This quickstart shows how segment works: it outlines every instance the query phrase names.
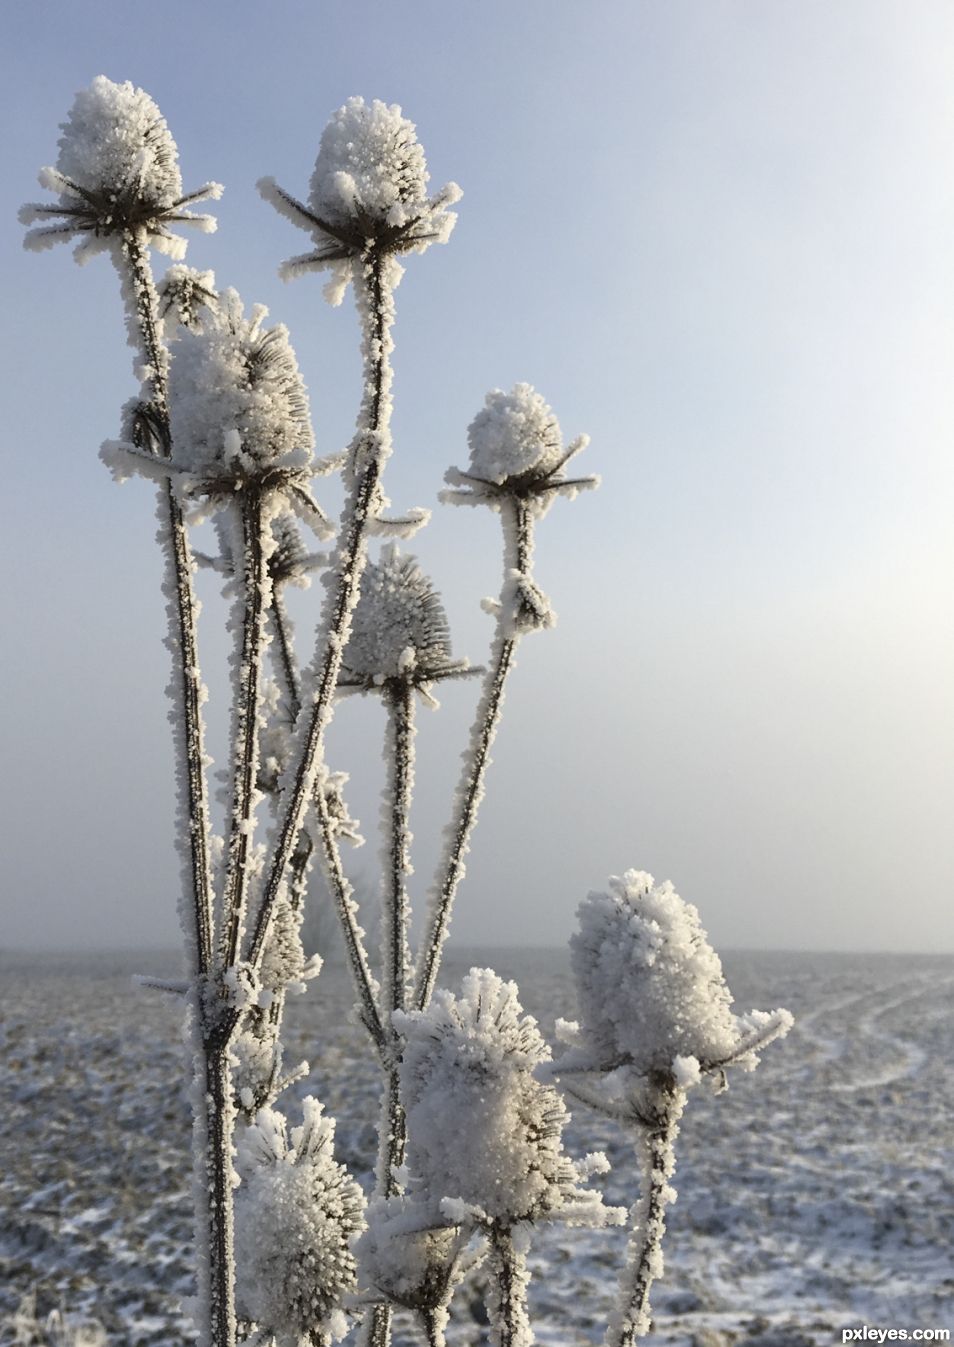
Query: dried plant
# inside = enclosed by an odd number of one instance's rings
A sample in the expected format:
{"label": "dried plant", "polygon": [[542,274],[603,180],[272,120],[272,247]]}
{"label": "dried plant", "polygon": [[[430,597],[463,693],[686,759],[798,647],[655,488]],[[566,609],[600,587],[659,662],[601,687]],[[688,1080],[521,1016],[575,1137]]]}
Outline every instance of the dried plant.
{"label": "dried plant", "polygon": [[[197,1326],[201,1347],[306,1347],[342,1337],[356,1320],[365,1344],[387,1347],[394,1306],[412,1311],[431,1347],[441,1344],[456,1287],[472,1264],[485,1260],[492,1339],[501,1347],[530,1344],[527,1247],[542,1221],[601,1226],[625,1220],[589,1183],[609,1167],[600,1153],[574,1160],[564,1149],[567,1098],[604,1113],[634,1135],[643,1167],[618,1312],[606,1331],[613,1347],[647,1331],[680,1117],[690,1088],[707,1078],[720,1085],[730,1064],[752,1068],[762,1047],[790,1027],[788,1012],[734,1016],[719,964],[691,906],[635,871],[586,901],[572,948],[581,1023],[560,1026],[567,1050],[556,1062],[515,988],[488,969],[472,969],[458,993],[437,989],[446,937],[479,811],[507,684],[521,639],[554,626],[554,612],[533,571],[534,531],[555,502],[598,484],[566,472],[587,437],[565,444],[555,413],[529,384],[491,392],[468,428],[468,467],[448,470],[445,502],[492,508],[502,519],[503,575],[485,667],[454,656],[443,600],[416,560],[389,541],[370,558],[372,540],[410,537],[428,521],[423,508],[392,517],[382,478],[391,452],[392,331],[402,258],[448,240],[460,191],[453,183],[432,196],[417,132],[398,107],[351,98],[324,129],[305,204],[266,178],[260,193],[312,239],[313,249],[283,264],[285,277],[327,271],[326,298],[337,306],[351,287],[361,325],[363,381],[354,437],[344,453],[316,459],[307,393],[286,328],[180,261],[185,247],[174,225],[214,226],[188,207],[221,191],[214,183],[184,195],[175,144],[154,102],[144,91],[100,77],[78,96],[63,128],[57,165],[40,174],[57,201],[23,208],[30,248],[76,239],[78,261],[104,250],[118,271],[140,388],[101,454],[117,479],[137,475],[158,485],[170,648],[187,980],[150,983],[186,996],[191,1027]],[[283,1091],[309,1068],[284,1069],[281,1033],[286,1000],[318,975],[321,952],[304,950],[301,934],[313,861],[318,860],[339,921],[357,1008],[382,1075],[382,1107],[374,1188],[368,1195],[333,1154],[334,1124],[309,1096],[295,1125],[278,1108]],[[473,677],[483,680],[416,953],[411,949],[411,827],[417,704],[434,709],[437,683]],[[348,775],[325,762],[324,738],[339,698],[347,694],[380,697],[386,708],[380,956],[372,958],[340,846],[361,840],[344,796]],[[211,826],[194,576],[200,563],[219,573],[231,604],[231,730],[222,832]],[[322,568],[324,597],[310,661],[301,662],[283,594]],[[335,529],[312,490],[315,478],[340,471],[346,498]],[[214,518],[219,554],[193,553],[193,525]],[[175,259],[157,284],[151,249]],[[307,534],[334,547],[310,553]]]}

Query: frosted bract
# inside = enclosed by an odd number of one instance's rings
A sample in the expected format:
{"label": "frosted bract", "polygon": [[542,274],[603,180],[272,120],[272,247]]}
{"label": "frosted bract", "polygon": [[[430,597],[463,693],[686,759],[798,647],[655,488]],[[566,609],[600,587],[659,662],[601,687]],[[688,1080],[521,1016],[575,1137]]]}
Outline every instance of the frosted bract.
{"label": "frosted bract", "polygon": [[307,392],[284,324],[265,329],[266,308],[256,305],[247,319],[239,295],[231,289],[222,294],[216,314],[209,314],[199,330],[182,332],[171,368],[169,392],[171,426],[177,464],[196,475],[257,474],[270,466],[302,469],[309,463],[314,442],[311,428]]}
{"label": "frosted bract", "polygon": [[403,116],[400,107],[373,100],[369,104],[359,97],[352,97],[332,115],[322,134],[319,151],[310,183],[309,203],[317,215],[336,225],[348,224],[358,215],[366,215],[370,220],[400,226],[426,211],[428,174],[423,149],[417,139],[415,125]]}
{"label": "frosted bract", "polygon": [[563,445],[558,421],[548,404],[529,384],[519,383],[508,393],[493,389],[486,395],[484,407],[471,422],[467,433],[470,452],[470,472],[477,477],[499,485],[513,478],[545,475],[557,468],[563,457]]}
{"label": "frosted bract", "polygon": [[59,173],[88,193],[137,198],[159,210],[169,209],[183,196],[176,144],[156,103],[145,91],[128,81],[118,84],[101,75],[94,79],[88,89],[79,91],[62,130],[56,167]]}
{"label": "frosted bract", "polygon": [[427,1010],[394,1014],[395,1027],[407,1038],[400,1069],[409,1132],[408,1165],[433,1201],[456,1199],[483,1212],[490,1221],[508,1224],[556,1213],[583,1195],[574,1187],[579,1175],[562,1149],[562,1130],[568,1115],[559,1093],[535,1079],[534,1071],[550,1054],[534,1019],[522,1012],[515,983],[502,981],[491,969],[472,969],[463,981],[460,996],[439,990]]}
{"label": "frosted bract", "polygon": [[[704,1067],[722,1062],[733,1055],[750,1025],[732,1013],[732,998],[724,978],[721,963],[702,928],[697,909],[679,896],[668,881],[656,887],[652,875],[631,869],[622,876],[610,878],[608,891],[591,893],[579,907],[579,930],[571,938],[571,959],[579,1003],[583,1051],[606,1070],[625,1063],[641,1075],[656,1071],[671,1074],[677,1059],[694,1059]],[[690,1062],[678,1063],[680,1081],[687,1082],[694,1076]]]}
{"label": "frosted bract", "polygon": [[169,267],[157,288],[160,314],[173,329],[176,323],[194,330],[200,326],[204,311],[215,307],[217,300],[214,272],[210,270],[201,271],[178,262]]}
{"label": "frosted bract", "polygon": [[363,577],[360,598],[353,616],[350,639],[343,658],[343,665],[348,672],[361,679],[382,680],[444,667],[451,656],[449,627],[441,598],[413,556],[401,554],[395,544],[383,548],[379,561],[368,564]]}
{"label": "frosted bract", "polygon": [[333,1157],[334,1122],[322,1116],[320,1103],[308,1096],[303,1102],[303,1123],[288,1134],[286,1120],[275,1110],[264,1108],[239,1142],[237,1166],[242,1180],[235,1201],[236,1233],[235,1247],[239,1310],[276,1339],[277,1347],[306,1347],[327,1334],[339,1339],[348,1328],[341,1306],[343,1298],[354,1290],[356,1265],[352,1245],[363,1226],[363,1196],[359,1186]]}

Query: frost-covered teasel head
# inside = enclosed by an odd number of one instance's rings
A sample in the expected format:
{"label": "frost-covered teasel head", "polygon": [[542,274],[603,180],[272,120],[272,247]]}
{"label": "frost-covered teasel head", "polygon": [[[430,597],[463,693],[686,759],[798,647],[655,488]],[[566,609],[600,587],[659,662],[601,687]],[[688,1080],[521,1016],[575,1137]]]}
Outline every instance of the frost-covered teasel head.
{"label": "frost-covered teasel head", "polygon": [[575,495],[579,490],[598,486],[597,477],[570,479],[562,472],[565,465],[590,442],[582,435],[565,447],[557,418],[542,396],[529,384],[519,383],[508,393],[495,388],[486,394],[485,403],[468,428],[469,464],[466,471],[451,467],[444,478],[455,490],[442,493],[442,498],[453,503],[473,504],[482,501],[499,506],[501,499],[509,497],[532,502],[535,513],[541,514],[555,494]]}
{"label": "frost-covered teasel head", "polygon": [[611,877],[607,891],[591,892],[579,908],[579,929],[571,938],[571,959],[581,1019],[573,1034],[574,1049],[558,1066],[611,1071],[620,1067],[685,1089],[703,1072],[717,1070],[730,1063],[754,1067],[758,1049],[790,1028],[792,1019],[787,1011],[736,1016],[720,962],[702,927],[696,907],[684,901],[668,881],[657,886],[650,874],[630,869],[621,877]]}
{"label": "frost-covered teasel head", "polygon": [[368,564],[363,575],[360,597],[353,616],[350,638],[344,653],[342,687],[355,686],[370,690],[398,680],[418,686],[472,672],[464,661],[452,660],[449,627],[442,599],[413,556],[401,553],[395,543],[383,547],[379,560]]}
{"label": "frost-covered teasel head", "polygon": [[602,1209],[596,1196],[577,1186],[582,1174],[563,1151],[562,1132],[568,1115],[558,1092],[533,1074],[550,1056],[535,1020],[522,1011],[515,983],[502,981],[491,969],[472,969],[463,981],[460,996],[439,990],[426,1011],[394,1012],[394,1026],[406,1039],[399,1072],[408,1125],[407,1165],[431,1202],[460,1203],[478,1219],[501,1226],[550,1217],[590,1223],[617,1216]]}
{"label": "frost-covered teasel head", "polygon": [[449,1300],[460,1269],[460,1255],[468,1233],[442,1216],[439,1210],[405,1194],[372,1200],[366,1211],[367,1228],[356,1243],[360,1281],[388,1300],[416,1313],[439,1311]]}
{"label": "frost-covered teasel head", "polygon": [[200,496],[227,497],[254,485],[259,491],[281,492],[287,506],[304,516],[321,537],[328,533],[327,521],[309,493],[314,444],[307,393],[285,325],[263,326],[268,310],[257,304],[246,318],[238,292],[229,289],[220,296],[216,311],[207,313],[197,331],[184,330],[178,342],[169,380],[170,420],[176,468],[184,475],[184,491]]}
{"label": "frost-covered teasel head", "polygon": [[447,241],[457,217],[448,208],[460,199],[460,190],[453,182],[432,198],[426,193],[429,176],[414,124],[404,117],[399,106],[353,97],[335,112],[323,131],[306,207],[277,186],[272,178],[259,181],[260,193],[284,215],[313,235],[316,251],[285,263],[281,272],[287,277],[310,269],[332,267],[339,271],[328,297],[338,302],[349,277],[351,260],[375,253],[383,254],[425,250],[430,243]]}
{"label": "frost-covered teasel head", "polygon": [[242,1181],[235,1199],[235,1249],[239,1312],[256,1323],[282,1347],[300,1347],[332,1337],[339,1340],[349,1327],[341,1305],[356,1287],[356,1263],[352,1245],[364,1226],[362,1188],[333,1157],[334,1123],[323,1116],[319,1102],[308,1096],[303,1102],[303,1123],[288,1133],[286,1118],[273,1109],[263,1109],[239,1140],[237,1166]]}
{"label": "frost-covered teasel head", "polygon": [[37,225],[24,238],[27,247],[41,249],[78,236],[77,261],[107,245],[111,239],[124,235],[144,239],[159,250],[179,259],[185,253],[185,242],[170,231],[170,224],[188,224],[210,232],[216,226],[213,218],[188,211],[189,203],[222,194],[220,185],[211,182],[184,196],[176,144],[154,100],[130,82],[117,83],[98,75],[87,89],[79,91],[62,130],[56,166],[40,170],[40,184],[59,195],[56,205],[38,203],[25,206],[21,212],[22,223]]}

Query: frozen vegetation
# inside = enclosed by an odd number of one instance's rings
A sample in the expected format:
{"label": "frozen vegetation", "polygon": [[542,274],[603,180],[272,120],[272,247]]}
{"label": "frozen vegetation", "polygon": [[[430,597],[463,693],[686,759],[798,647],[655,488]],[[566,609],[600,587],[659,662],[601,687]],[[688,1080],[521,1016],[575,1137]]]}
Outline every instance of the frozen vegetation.
{"label": "frozen vegetation", "polygon": [[[552,1297],[582,1297],[587,1328],[604,1327],[607,1347],[628,1347],[651,1331],[680,1134],[697,1106],[758,1065],[762,1050],[793,1027],[788,1010],[739,1012],[695,907],[644,872],[632,869],[581,901],[569,972],[554,1000],[575,1015],[545,1027],[524,1009],[517,983],[482,965],[448,979],[442,961],[520,641],[552,629],[557,617],[533,570],[536,531],[599,479],[569,469],[588,437],[565,441],[553,408],[527,383],[489,392],[467,430],[468,466],[447,469],[445,503],[490,509],[499,519],[503,574],[484,666],[454,655],[441,593],[413,556],[397,547],[427,524],[427,509],[392,515],[383,477],[392,452],[394,296],[408,259],[450,239],[460,190],[453,184],[430,196],[424,150],[400,108],[353,97],[332,116],[321,138],[306,203],[266,178],[260,193],[314,245],[282,266],[286,279],[326,273],[325,297],[336,306],[351,291],[361,327],[362,390],[351,443],[342,451],[318,458],[307,389],[286,329],[207,272],[184,267],[181,226],[214,227],[189,206],[222,190],[214,183],[184,194],[176,145],[154,101],[141,90],[100,77],[78,96],[62,129],[56,166],[40,173],[54,200],[23,208],[29,248],[74,240],[78,261],[103,251],[117,270],[139,388],[100,454],[114,477],[156,489],[168,619],[185,977],[144,978],[147,990],[174,996],[186,1025],[191,1131],[192,1255],[182,1260],[183,1118],[165,1070],[168,1038],[157,1025],[127,1061],[126,1013],[116,1020],[101,1067],[97,1022],[73,1018],[71,1055],[55,1064],[60,1109],[73,1072],[90,1145],[79,1207],[57,1180],[10,1194],[14,1219],[60,1206],[64,1232],[108,1255],[98,1275],[100,1302],[113,1283],[136,1289],[108,1330],[138,1342],[194,1329],[201,1347],[323,1347],[352,1333],[366,1347],[388,1347],[397,1313],[431,1346],[486,1330],[493,1347],[527,1347],[553,1323]],[[437,709],[437,683],[479,678],[474,719],[416,946],[412,949],[412,802],[418,708]],[[379,941],[372,949],[363,927],[370,895],[353,891],[340,850],[359,836],[347,806],[347,774],[324,760],[325,734],[342,695],[379,697],[385,706]],[[229,750],[217,797],[210,794],[195,571],[203,563],[219,575],[230,612]],[[321,974],[322,951],[304,948],[301,929],[318,868],[340,927],[351,997]],[[120,1238],[115,1191],[91,1192],[129,1118],[125,1193],[147,1224]],[[7,1022],[13,1097],[28,1101],[42,1015]],[[87,1271],[61,1289],[66,1317],[42,1321],[27,1301],[11,1308],[13,1334],[99,1332],[73,1319]],[[296,640],[282,594],[322,571],[314,641]],[[337,528],[319,502],[316,481],[340,473],[345,498]],[[320,1049],[314,1083],[306,1060],[286,1066],[296,1022]],[[194,552],[195,527],[211,520],[216,554]],[[182,1294],[182,1320],[170,1323],[166,1289]],[[359,1035],[340,1030],[347,1005],[355,1006]],[[162,278],[153,273],[154,251],[174,259]],[[751,1120],[759,1094],[750,1091],[739,1112]],[[613,1226],[627,1228],[625,1251],[612,1241]],[[371,1158],[368,1105],[377,1118]],[[49,1133],[36,1146],[61,1150]]]}
{"label": "frozen vegetation", "polygon": [[[876,956],[736,955],[724,958],[727,975],[745,1005],[783,997],[798,1019],[783,1051],[767,1053],[758,1074],[733,1076],[727,1100],[699,1091],[682,1119],[676,1184],[680,1196],[669,1210],[665,1276],[653,1288],[654,1342],[681,1347],[829,1347],[845,1325],[948,1326],[954,1313],[954,1212],[949,1123],[954,1107],[954,959]],[[57,1308],[101,1321],[112,1347],[165,1347],[189,1338],[179,1301],[192,1293],[190,1188],[182,1162],[189,1142],[190,1108],[181,1076],[180,1012],[174,1001],[134,989],[131,972],[166,973],[174,955],[0,960],[3,999],[0,1086],[6,1105],[0,1125],[0,1319],[9,1318],[35,1284],[39,1320]],[[289,1003],[286,1039],[293,1061],[324,1045],[308,1076],[289,1089],[285,1110],[296,1115],[305,1096],[317,1096],[336,1119],[335,1156],[369,1187],[376,1158],[377,1080],[360,1025],[347,1022],[352,993],[346,970],[329,966],[312,992]],[[554,1221],[539,1229],[530,1250],[530,1302],[539,1341],[563,1347],[594,1341],[611,1308],[627,1237],[625,1228],[578,1229]],[[454,987],[472,962],[488,963],[519,983],[522,1001],[552,1043],[555,1018],[578,1016],[566,957],[557,952],[467,951],[464,959],[451,951],[445,978]],[[634,1156],[615,1124],[572,1107],[562,1138],[571,1156],[605,1150],[613,1169],[599,1183],[607,1205],[630,1203]],[[449,1342],[486,1343],[482,1268],[465,1269],[447,1328]],[[417,1340],[414,1312],[401,1309],[395,1324],[399,1342]]]}

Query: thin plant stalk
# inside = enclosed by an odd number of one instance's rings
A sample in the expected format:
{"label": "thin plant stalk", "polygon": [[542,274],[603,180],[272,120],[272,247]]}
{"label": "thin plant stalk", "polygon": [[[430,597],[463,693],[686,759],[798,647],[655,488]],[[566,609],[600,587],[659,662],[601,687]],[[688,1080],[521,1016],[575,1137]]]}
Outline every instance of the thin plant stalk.
{"label": "thin plant stalk", "polygon": [[[487,669],[455,798],[454,816],[448,830],[449,844],[441,861],[433,889],[427,927],[420,951],[415,993],[415,1008],[425,1009],[435,989],[455,896],[466,869],[465,861],[483,795],[486,773],[491,761],[490,754],[500,720],[507,678],[515,662],[515,653],[519,637],[512,629],[509,617],[502,604],[498,615]],[[505,575],[514,569],[525,575],[532,561],[532,519],[526,501],[514,498],[502,506],[511,513],[505,521]]]}
{"label": "thin plant stalk", "polygon": [[427,1309],[419,1312],[418,1318],[428,1347],[445,1347],[446,1341],[441,1320],[446,1316],[446,1311],[442,1313],[436,1310]]}
{"label": "thin plant stalk", "polygon": [[527,1289],[528,1277],[525,1255],[515,1247],[512,1231],[496,1227],[490,1231],[488,1259],[488,1267],[491,1279],[490,1304],[490,1336],[493,1347],[528,1347],[533,1341],[527,1306]]}
{"label": "thin plant stalk", "polygon": [[232,967],[237,957],[247,903],[249,855],[252,839],[259,751],[258,724],[261,700],[262,657],[267,637],[266,628],[268,579],[263,546],[263,502],[258,491],[249,490],[242,506],[242,619],[235,677],[234,718],[232,753],[231,815],[222,903],[224,941],[222,955],[224,969]]}
{"label": "thin plant stalk", "polygon": [[[313,792],[326,730],[332,717],[341,661],[367,555],[367,532],[383,467],[391,406],[390,330],[394,317],[392,287],[387,256],[375,252],[368,260],[361,276],[355,276],[355,292],[363,328],[364,392],[358,428],[352,489],[344,508],[333,581],[319,639],[310,704],[304,706],[299,720],[304,719],[297,758],[292,771],[261,898],[246,957],[253,969],[259,967],[278,896]],[[238,1019],[233,1012],[232,1032]]]}
{"label": "thin plant stalk", "polygon": [[[361,1009],[361,1017],[380,1055],[384,1053],[385,1039],[372,976],[364,943],[357,919],[357,907],[353,897],[353,888],[344,871],[338,841],[320,780],[314,791],[313,801],[324,874],[333,898],[341,927],[347,960]],[[292,717],[297,719],[301,708],[300,676],[295,659],[289,622],[280,591],[276,585],[272,599],[272,617],[277,639],[278,654]]]}
{"label": "thin plant stalk", "polygon": [[667,1093],[661,1098],[652,1127],[641,1128],[637,1135],[637,1145],[642,1171],[642,1191],[635,1211],[626,1267],[621,1278],[619,1309],[609,1324],[605,1340],[606,1347],[631,1347],[651,1329],[650,1294],[654,1280],[662,1273],[662,1242],[665,1232],[665,1213],[675,1194],[669,1183],[675,1168],[674,1142],[685,1095]]}
{"label": "thin plant stalk", "polygon": [[[385,753],[388,775],[384,823],[387,830],[383,931],[382,1006],[390,1024],[390,1012],[407,1008],[409,962],[408,937],[410,918],[407,879],[410,869],[410,832],[409,821],[414,774],[414,689],[410,680],[396,679],[389,684],[385,696],[388,717]],[[387,1075],[379,1131],[376,1195],[387,1198],[400,1192],[394,1169],[403,1163],[406,1143],[406,1120],[400,1097],[399,1073],[393,1060],[386,1064]],[[363,1342],[369,1347],[385,1347],[390,1338],[391,1306],[383,1302],[374,1306],[363,1333]]]}
{"label": "thin plant stalk", "polygon": [[[179,843],[190,858],[192,927],[183,911],[183,927],[191,957],[194,994],[192,1012],[196,1034],[193,1089],[196,1222],[201,1298],[207,1312],[198,1326],[203,1347],[234,1347],[236,1340],[232,1187],[232,1139],[234,1112],[227,1044],[220,1041],[211,1022],[205,990],[212,975],[213,905],[209,861],[209,815],[204,763],[201,693],[196,626],[196,602],[192,582],[193,563],[182,510],[170,480],[163,485],[160,497],[161,539],[169,549],[172,578],[169,607],[172,629],[169,642],[175,662],[182,717],[179,770],[186,784],[186,800],[179,805],[180,836],[188,835],[188,843]],[[172,456],[167,390],[168,354],[159,337],[158,299],[147,252],[136,232],[126,231],[120,240],[118,261],[130,312],[130,327],[144,355],[151,387],[153,422],[159,429],[163,457]]]}

